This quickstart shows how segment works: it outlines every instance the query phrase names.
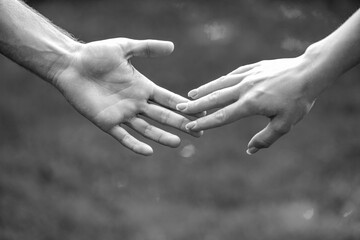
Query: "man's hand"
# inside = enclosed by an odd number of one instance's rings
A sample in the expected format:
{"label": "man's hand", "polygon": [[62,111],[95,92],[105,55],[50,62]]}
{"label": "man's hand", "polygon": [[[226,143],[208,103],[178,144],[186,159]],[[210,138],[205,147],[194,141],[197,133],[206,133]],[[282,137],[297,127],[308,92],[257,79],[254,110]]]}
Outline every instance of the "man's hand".
{"label": "man's hand", "polygon": [[296,58],[282,59],[263,61],[253,64],[244,66],[237,69],[229,74],[189,92],[189,97],[197,100],[191,102],[178,104],[177,109],[188,114],[216,108],[222,108],[215,112],[190,123],[186,126],[189,130],[198,131],[221,126],[251,115],[262,115],[267,116],[270,120],[269,124],[261,131],[254,136],[249,143],[247,153],[252,154],[258,151],[259,149],[268,147],[288,131],[309,112],[319,92],[315,92],[321,88],[310,84],[315,84],[319,78],[326,77],[336,77],[316,74],[315,67],[312,67],[312,62],[308,60],[304,55]]}
{"label": "man's hand", "polygon": [[[157,41],[153,40],[139,41],[122,38],[112,39],[84,44],[78,42],[67,33],[59,28],[21,1],[13,0],[0,0],[0,52],[17,63],[31,71],[58,88],[72,105],[83,115],[103,130],[117,139],[125,146],[140,154],[149,155],[153,152],[151,147],[139,141],[128,133],[121,125],[126,125],[148,138],[168,146],[175,147],[179,145],[180,141],[178,137],[151,125],[145,121],[143,117],[149,118],[161,123],[186,131],[184,127],[190,120],[168,109],[175,109],[176,104],[188,101],[188,100],[157,86],[136,70],[129,61],[131,57],[152,57],[168,55],[172,52],[174,47],[171,42]],[[189,132],[195,136],[199,136],[202,132]]]}
{"label": "man's hand", "polygon": [[126,147],[139,154],[150,155],[153,151],[150,146],[138,140],[128,133],[123,127],[125,125],[153,141],[172,147],[177,147],[180,143],[179,137],[158,128],[148,123],[145,119],[149,118],[163,124],[174,127],[189,133],[194,136],[200,136],[201,132],[186,131],[185,126],[190,120],[170,110],[175,108],[177,104],[188,100],[156,85],[135,69],[130,62],[131,57],[155,57],[168,55],[172,52],[174,47],[171,42],[151,40],[134,40],[123,38],[118,38],[78,45],[78,49],[63,63],[55,63],[55,66],[61,66],[57,71],[52,70],[52,82],[63,94],[70,103],[83,115],[104,131],[115,138]]}

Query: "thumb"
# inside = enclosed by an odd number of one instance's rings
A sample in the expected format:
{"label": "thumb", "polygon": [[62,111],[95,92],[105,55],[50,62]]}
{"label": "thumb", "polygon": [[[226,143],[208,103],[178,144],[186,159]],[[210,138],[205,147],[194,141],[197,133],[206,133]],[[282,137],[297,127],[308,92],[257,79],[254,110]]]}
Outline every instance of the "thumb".
{"label": "thumb", "polygon": [[172,53],[174,49],[174,45],[173,43],[169,41],[151,40],[135,40],[129,39],[129,53],[128,51],[129,58],[134,57],[132,56],[139,57],[153,57],[166,56]]}
{"label": "thumb", "polygon": [[288,132],[291,128],[291,123],[290,123],[284,119],[279,117],[280,116],[277,116],[271,120],[267,126],[253,137],[250,141],[248,145],[247,153],[250,155],[255,153],[261,149],[263,148],[267,148],[270,146],[282,136]]}

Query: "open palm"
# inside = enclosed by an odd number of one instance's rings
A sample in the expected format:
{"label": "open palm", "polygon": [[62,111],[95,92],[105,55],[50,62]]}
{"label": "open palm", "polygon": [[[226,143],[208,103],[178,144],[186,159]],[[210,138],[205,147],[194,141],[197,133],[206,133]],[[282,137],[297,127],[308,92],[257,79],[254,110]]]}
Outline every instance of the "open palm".
{"label": "open palm", "polygon": [[142,135],[157,142],[174,148],[180,144],[180,138],[150,124],[143,117],[152,119],[163,124],[177,128],[196,136],[201,136],[200,132],[189,132],[184,127],[190,120],[170,110],[175,109],[177,104],[189,100],[156,85],[135,69],[128,60],[132,57],[152,57],[168,55],[174,50],[171,42],[152,40],[135,40],[123,38],[118,38],[94,42],[82,45],[73,55],[71,62],[55,76],[55,84],[73,106],[83,115],[104,131],[108,133],[134,152],[145,155],[150,155],[153,151],[150,146],[136,139],[123,128],[123,124],[133,129]]}

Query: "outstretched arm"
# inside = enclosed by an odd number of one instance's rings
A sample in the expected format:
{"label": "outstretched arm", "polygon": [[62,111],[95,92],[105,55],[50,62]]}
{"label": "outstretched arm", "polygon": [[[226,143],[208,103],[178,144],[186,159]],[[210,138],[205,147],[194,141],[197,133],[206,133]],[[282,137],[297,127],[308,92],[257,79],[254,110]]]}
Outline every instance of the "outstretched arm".
{"label": "outstretched arm", "polygon": [[252,154],[263,148],[268,147],[288,131],[309,112],[317,97],[329,86],[344,73],[360,62],[360,9],[339,28],[324,39],[311,45],[302,56],[294,58],[270,60],[243,66],[224,76],[189,92],[189,97],[196,99],[191,102],[178,104],[177,108],[184,113],[192,113],[217,108],[221,108],[214,113],[187,124],[188,129],[199,131],[224,125],[251,115],[264,115],[271,119],[269,124],[252,138],[248,145],[247,153]]}
{"label": "outstretched arm", "polygon": [[194,136],[200,136],[201,132],[186,131],[185,126],[190,120],[170,110],[175,108],[176,104],[188,101],[188,100],[156,85],[135,69],[128,60],[133,57],[155,57],[169,55],[173,50],[173,44],[167,41],[147,40],[142,41],[123,38],[118,38],[84,44],[76,41],[67,33],[53,25],[49,21],[20,1],[14,0],[0,0],[0,52],[17,63],[33,72],[60,90],[69,102],[83,115],[104,131],[115,138],[128,148],[139,154],[148,155],[152,154],[152,148],[129,134],[123,127],[125,125],[133,129],[142,135],[159,143],[172,147],[178,146],[180,142],[179,137],[147,123],[146,118],[152,119],[160,123],[174,127],[189,133]]}

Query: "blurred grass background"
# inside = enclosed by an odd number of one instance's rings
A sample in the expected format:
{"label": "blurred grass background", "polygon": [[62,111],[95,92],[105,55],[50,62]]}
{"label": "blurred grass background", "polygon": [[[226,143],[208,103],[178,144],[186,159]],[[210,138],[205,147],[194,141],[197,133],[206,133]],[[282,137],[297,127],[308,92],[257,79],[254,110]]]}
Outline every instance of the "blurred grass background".
{"label": "blurred grass background", "polygon": [[[250,157],[245,154],[247,143],[268,121],[261,117],[253,117],[222,128],[207,131],[201,139],[195,139],[173,130],[183,138],[182,145],[176,150],[154,145],[155,155],[147,158],[133,154],[75,112],[56,90],[36,77],[0,55],[0,239],[61,240],[101,239],[146,240],[218,240],[341,239],[345,240],[360,239],[360,93],[360,67],[353,68],[338,83],[319,98],[310,115],[271,148]],[[312,1],[288,1],[252,0],[234,1],[134,0],[122,1],[110,0],[96,1],[34,0],[27,3],[84,42],[116,37],[165,39],[175,42],[175,51],[171,56],[159,59],[133,59],[134,66],[159,85],[184,95],[191,89],[225,74],[242,65],[265,59],[296,56],[302,53],[309,44],[322,38],[335,29],[359,7],[359,1],[316,0]]]}

